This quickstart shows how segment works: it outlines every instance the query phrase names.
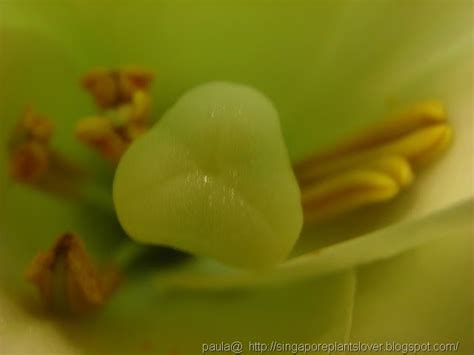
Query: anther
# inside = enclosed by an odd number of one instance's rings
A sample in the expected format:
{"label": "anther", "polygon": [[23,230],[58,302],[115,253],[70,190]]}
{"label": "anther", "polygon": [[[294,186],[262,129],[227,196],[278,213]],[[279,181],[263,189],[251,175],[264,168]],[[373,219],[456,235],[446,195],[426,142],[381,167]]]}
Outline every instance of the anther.
{"label": "anther", "polygon": [[76,136],[85,144],[97,151],[105,159],[113,163],[117,164],[128,145],[141,135],[148,130],[151,111],[151,97],[149,91],[154,77],[152,72],[146,69],[138,67],[128,67],[117,70],[101,69],[93,70],[86,74],[82,81],[83,86],[92,94],[99,108],[103,110],[95,116],[81,119],[76,128]]}
{"label": "anther", "polygon": [[321,181],[303,190],[302,195],[302,202],[305,218],[305,222],[313,222],[327,219],[352,210],[362,206],[388,200],[394,197],[399,191],[399,186],[396,181],[384,173],[372,170],[353,170]]}
{"label": "anther", "polygon": [[81,239],[74,234],[66,233],[59,237],[52,247],[47,252],[40,252],[32,261],[26,272],[26,278],[36,286],[43,301],[48,308],[61,312],[85,313],[94,309],[103,304],[118,284],[118,275],[116,271],[101,272],[96,268],[88,254]]}
{"label": "anther", "polygon": [[80,120],[76,128],[76,135],[80,141],[92,147],[101,154],[103,158],[115,164],[117,163],[126,149],[128,144],[118,132],[109,119],[102,117],[92,116]]}
{"label": "anther", "polygon": [[31,107],[27,107],[24,113],[16,126],[9,143],[9,149],[10,157],[9,164],[10,176],[16,181],[28,183],[35,183],[41,180],[49,170],[51,163],[51,153],[49,143],[54,131],[53,123],[46,117],[39,114]]}
{"label": "anther", "polygon": [[[414,105],[404,112],[378,124],[325,152],[313,156],[295,165],[294,169],[302,190],[303,202],[309,220],[318,220],[324,217],[329,217],[369,204],[393,198],[403,188],[411,184],[414,178],[414,170],[418,169],[438,156],[447,149],[452,139],[452,129],[446,121],[446,114],[442,105],[434,100]],[[364,184],[363,175],[368,179]]]}

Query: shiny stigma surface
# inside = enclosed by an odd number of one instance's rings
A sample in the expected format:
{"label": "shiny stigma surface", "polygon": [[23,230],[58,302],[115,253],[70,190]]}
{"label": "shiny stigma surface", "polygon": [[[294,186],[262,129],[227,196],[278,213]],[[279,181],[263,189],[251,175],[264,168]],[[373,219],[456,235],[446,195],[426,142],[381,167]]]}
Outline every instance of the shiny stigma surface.
{"label": "shiny stigma surface", "polygon": [[302,213],[299,188],[293,172],[281,131],[277,112],[272,103],[262,93],[248,86],[224,82],[215,82],[199,86],[187,92],[177,102],[148,133],[138,140],[127,150],[116,171],[113,194],[117,214],[122,225],[132,238],[143,243],[165,245],[196,254],[212,257],[226,264],[247,268],[263,268],[284,261],[298,238],[302,225]]}

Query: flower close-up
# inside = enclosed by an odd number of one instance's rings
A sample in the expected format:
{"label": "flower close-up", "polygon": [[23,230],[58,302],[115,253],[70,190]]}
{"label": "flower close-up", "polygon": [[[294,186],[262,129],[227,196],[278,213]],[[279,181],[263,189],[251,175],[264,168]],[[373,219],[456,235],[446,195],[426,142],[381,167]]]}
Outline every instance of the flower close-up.
{"label": "flower close-up", "polygon": [[443,353],[474,353],[473,263],[474,210],[473,7],[472,0],[255,0],[161,0],[155,1],[1,0],[0,13],[0,354],[135,354],[190,355],[194,354]]}

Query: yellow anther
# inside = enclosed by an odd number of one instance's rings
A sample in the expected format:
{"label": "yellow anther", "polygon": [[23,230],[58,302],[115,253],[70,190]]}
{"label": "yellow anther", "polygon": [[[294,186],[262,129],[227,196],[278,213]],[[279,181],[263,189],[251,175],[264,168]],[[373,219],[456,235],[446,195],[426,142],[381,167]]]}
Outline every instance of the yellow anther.
{"label": "yellow anther", "polygon": [[133,96],[132,101],[129,103],[120,105],[115,108],[105,111],[104,116],[111,119],[115,126],[137,125],[141,125],[145,126],[148,125],[151,112],[151,98],[148,93],[141,91],[137,91]]}
{"label": "yellow anther", "polygon": [[76,128],[76,136],[83,142],[96,150],[107,160],[113,163],[117,163],[122,155],[125,151],[128,145],[128,143],[117,131],[110,119],[97,116],[92,116],[80,120]]}
{"label": "yellow anther", "polygon": [[[381,154],[389,154],[404,155],[405,148],[401,146],[408,141],[404,139],[417,132],[430,132],[421,130],[436,126],[442,126],[447,127],[445,134],[447,139],[440,141],[442,148],[446,148],[450,135],[449,126],[446,121],[446,115],[443,107],[439,102],[431,101],[418,104],[413,106],[401,114],[392,117],[370,128],[350,139],[323,153],[315,155],[295,165],[295,171],[302,182],[320,177],[339,169],[345,169],[349,166],[359,164],[360,162]],[[434,145],[434,150],[441,150],[440,145]],[[431,155],[426,150],[424,154]],[[403,151],[395,151],[399,148]]]}
{"label": "yellow anther", "polygon": [[146,124],[151,114],[151,97],[147,92],[139,90],[134,93],[131,104],[132,109],[130,115],[130,121],[135,123]]}
{"label": "yellow anther", "polygon": [[152,72],[140,67],[126,67],[119,70],[97,69],[90,72],[83,78],[83,86],[92,93],[99,107],[105,109],[98,117],[89,117],[81,120],[76,129],[76,134],[81,141],[95,149],[106,159],[116,164],[131,142],[148,130],[149,120],[151,113],[151,98],[149,91],[154,76]]}
{"label": "yellow anther", "polygon": [[331,174],[364,164],[369,161],[373,161],[382,156],[397,155],[406,159],[411,165],[418,166],[430,161],[444,151],[449,145],[451,141],[453,132],[451,127],[446,124],[436,124],[425,128],[421,128],[386,144],[374,147],[371,149],[339,156],[329,160],[321,161],[312,166],[307,166],[304,171],[298,170],[297,175],[302,184],[304,184]]}
{"label": "yellow anther", "polygon": [[397,139],[418,129],[446,122],[446,114],[443,105],[436,101],[428,101],[413,105],[405,111],[400,114],[396,114],[389,118],[364,130],[364,131],[341,143],[329,150],[305,160],[295,166],[296,171],[305,171],[307,167],[310,167],[319,162],[334,159],[341,156],[371,149]]}
{"label": "yellow anther", "polygon": [[354,170],[334,177],[330,177],[306,188],[302,193],[302,202],[305,218],[305,222],[312,222],[329,218],[365,205],[388,200],[395,196],[399,190],[399,185],[389,176],[381,172],[369,170]]}
{"label": "yellow anther", "polygon": [[[319,199],[321,195],[307,194],[309,190],[313,191],[317,186],[322,185],[324,189],[315,189],[321,194],[327,193],[331,197],[333,193],[332,189],[341,190],[338,186],[334,185],[340,176],[347,177],[341,180],[349,187],[350,181],[346,178],[356,171],[366,169],[383,174],[397,185],[396,194],[400,188],[407,186],[414,180],[413,168],[417,168],[436,157],[447,148],[452,138],[452,129],[446,121],[446,115],[443,107],[440,103],[432,101],[418,104],[413,106],[400,115],[395,116],[338,145],[334,148],[324,153],[315,155],[304,161],[295,165],[295,172],[300,183],[304,195]],[[344,208],[337,202],[333,202],[338,208],[329,207],[327,212],[318,210],[317,215],[326,216],[334,216],[333,210],[341,211],[348,210],[371,201],[372,190],[368,189],[367,196],[361,192],[356,198],[347,197],[347,206],[353,206]],[[315,214],[314,207],[318,204],[314,202],[311,215]],[[360,182],[354,181],[354,186],[358,186]],[[306,205],[310,205],[307,199]]]}
{"label": "yellow anther", "polygon": [[430,161],[435,158],[448,147],[452,140],[453,132],[452,128],[446,124],[438,124],[417,130],[411,134],[380,149],[381,152],[395,152],[404,156],[413,164],[417,166]]}
{"label": "yellow anther", "polygon": [[102,304],[111,293],[118,283],[118,273],[112,270],[106,273],[100,273],[96,268],[88,255],[80,238],[75,235],[67,233],[59,238],[48,252],[40,252],[33,260],[26,273],[27,279],[35,284],[45,305],[57,311],[81,313],[89,311]]}
{"label": "yellow anther", "polygon": [[382,172],[391,177],[401,187],[405,187],[409,185],[413,182],[414,176],[412,169],[410,165],[407,160],[401,156],[392,155],[392,156],[388,155],[380,158],[367,164],[367,168],[373,169],[377,171]]}

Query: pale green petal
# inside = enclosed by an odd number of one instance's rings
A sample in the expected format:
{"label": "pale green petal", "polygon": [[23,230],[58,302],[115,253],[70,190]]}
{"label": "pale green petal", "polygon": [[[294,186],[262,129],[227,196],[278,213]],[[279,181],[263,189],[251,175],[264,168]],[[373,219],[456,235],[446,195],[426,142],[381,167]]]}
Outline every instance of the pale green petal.
{"label": "pale green petal", "polygon": [[[30,83],[43,83],[45,77],[71,84],[76,81],[80,73],[92,66],[143,63],[158,71],[156,86],[157,116],[164,112],[183,92],[196,84],[215,79],[225,79],[252,84],[267,94],[276,104],[281,116],[284,134],[292,157],[297,158],[317,148],[332,144],[336,138],[383,116],[390,109],[418,99],[435,96],[446,102],[459,131],[470,125],[469,112],[459,114],[459,93],[472,97],[471,66],[472,61],[471,10],[469,1],[437,2],[415,1],[408,4],[395,0],[326,2],[318,1],[276,1],[272,4],[233,0],[218,3],[214,1],[142,1],[90,2],[72,0],[20,1],[2,1],[2,23],[12,28],[33,31],[26,41],[20,38],[18,47],[30,47],[23,60],[7,47],[2,47],[19,70],[4,70],[14,77],[20,72],[31,79]],[[69,132],[75,118],[93,110],[85,95],[61,85],[61,93],[73,95],[81,104],[69,106],[68,113],[55,107],[47,110],[65,120]],[[444,193],[436,208],[442,207],[465,196],[467,178],[453,185],[454,194]],[[44,69],[42,55],[63,50],[70,58],[64,60],[65,54],[56,55],[58,64],[47,60],[45,66],[57,75],[31,76],[31,71]],[[53,104],[43,103],[35,85],[22,84],[18,102],[28,93],[29,99],[44,106]],[[457,143],[456,158],[461,157],[458,152],[468,149],[465,144]],[[74,69],[62,69],[72,58],[75,62]],[[427,201],[421,210],[425,211],[434,206]],[[12,115],[19,109],[14,105],[9,104]],[[463,160],[448,167],[465,165]],[[47,44],[43,44],[42,36],[47,36]],[[8,75],[6,82],[13,82]],[[52,48],[51,43],[61,48]],[[67,145],[63,137],[61,143]]]}
{"label": "pale green petal", "polygon": [[460,342],[460,347],[457,353],[471,354],[474,349],[473,328],[474,294],[472,285],[473,249],[474,228],[471,220],[471,227],[462,233],[448,233],[447,237],[425,246],[406,253],[400,257],[359,268],[357,272],[357,287],[351,341],[374,342],[392,341],[402,343],[423,343]]}
{"label": "pale green petal", "polygon": [[[422,97],[436,95],[427,84],[422,92],[399,92],[422,74],[430,80],[439,77],[439,67],[464,50],[471,28],[470,1],[435,2],[415,1],[408,3],[395,0],[365,1],[286,1],[260,2],[236,0],[214,1],[116,1],[113,5],[108,1],[6,1],[11,4],[7,23],[27,23],[30,27],[43,29],[69,48],[76,48],[75,56],[84,65],[111,65],[137,63],[148,65],[157,70],[158,78],[156,87],[158,112],[162,113],[186,90],[200,83],[213,80],[238,81],[253,85],[267,94],[277,105],[291,155],[295,158],[334,142],[334,138],[379,118],[389,108]],[[439,59],[445,48],[453,48]]]}
{"label": "pale green petal", "polygon": [[441,239],[448,239],[461,235],[472,233],[472,220],[474,204],[474,198],[419,220],[401,223],[349,241],[339,243],[322,249],[316,252],[303,255],[291,259],[272,270],[264,273],[251,273],[219,267],[214,262],[199,260],[188,266],[163,274],[158,274],[155,283],[164,287],[196,289],[226,289],[240,287],[253,287],[257,285],[277,284],[300,279],[317,277],[395,257],[411,249],[427,245]]}
{"label": "pale green petal", "polygon": [[[199,354],[203,343],[242,341],[246,349],[249,341],[270,342],[274,340],[292,343],[345,341],[349,333],[355,280],[352,271],[320,279],[282,287],[216,292],[209,291],[199,292],[179,291],[157,292],[146,277],[138,277],[126,283],[106,307],[95,316],[81,320],[62,321],[58,324],[65,339],[59,338],[56,330],[51,327],[51,322],[39,315],[40,319],[35,321],[26,311],[6,303],[12,309],[2,315],[0,326],[0,353],[4,342],[12,354],[21,354],[22,350],[33,351],[37,343],[50,353],[60,353],[65,349],[77,348],[86,354],[135,354],[145,351],[155,354]],[[23,325],[28,325],[19,342],[18,331]]]}
{"label": "pale green petal", "polygon": [[57,324],[53,319],[49,319],[38,317],[38,315],[25,310],[24,306],[16,304],[2,291],[0,291],[0,353],[11,355],[38,354],[62,354],[75,355],[84,354],[75,345],[71,344],[69,340],[63,336],[62,332],[58,329]]}
{"label": "pale green petal", "polygon": [[[472,132],[472,68],[465,63],[472,63],[472,3],[468,1],[300,1],[255,2],[251,1],[119,1],[113,2],[0,0],[0,80],[0,141],[4,142],[13,121],[26,100],[58,120],[57,146],[90,167],[98,168],[99,160],[85,148],[75,143],[71,135],[75,119],[94,110],[90,100],[76,85],[78,76],[92,66],[136,63],[150,66],[158,71],[155,93],[157,118],[190,86],[214,79],[238,81],[253,85],[264,92],[274,101],[281,116],[284,134],[292,157],[296,159],[317,148],[332,144],[336,138],[379,118],[389,109],[416,100],[434,96],[446,103],[459,136],[456,145],[439,167],[429,173],[411,194],[399,201],[386,219],[372,210],[364,212],[369,218],[382,220],[382,225],[401,219],[409,210],[418,216],[449,205],[472,194],[472,162],[472,139],[462,134]],[[188,291],[196,284],[185,279],[186,293],[169,287],[188,274],[158,276],[154,285],[145,277],[127,285],[97,318],[67,327],[68,339],[87,353],[106,352],[112,344],[125,353],[147,345],[150,338],[163,340],[152,350],[171,351],[178,342],[187,354],[210,333],[218,340],[257,335],[263,340],[345,340],[354,287],[353,274],[331,275],[303,284],[217,292]],[[67,206],[25,189],[6,187],[4,169],[5,158],[3,148],[0,152],[1,236],[1,280],[8,285],[9,297],[24,298],[32,292],[21,276],[26,263],[38,249],[47,246],[56,234],[70,228],[82,233],[96,254],[106,251],[101,238],[118,239],[120,232],[108,226],[112,220],[83,207]],[[304,257],[282,267],[281,273],[269,275],[268,283],[294,277],[311,277],[390,257],[431,240],[447,241],[451,234],[465,234],[472,202],[462,207],[380,231],[324,250],[313,258]],[[68,341],[59,340],[53,330],[33,330],[36,324],[9,300],[1,302],[12,311],[1,313],[0,332],[9,329],[7,341],[19,351],[36,349],[38,341],[49,352],[72,351]],[[206,273],[204,287],[224,288],[261,283],[263,279],[237,275],[214,278]],[[467,305],[461,295],[463,288],[452,279],[452,287],[459,291],[459,308],[451,308],[447,294],[440,302],[442,309],[454,312],[449,333],[462,335],[452,323]],[[437,314],[435,301],[423,308],[425,316],[418,325],[431,334],[441,334],[425,325]],[[374,304],[374,310],[385,297],[395,306],[403,293],[396,291],[389,298],[382,288],[376,300],[359,301]],[[413,271],[409,263],[393,274],[399,286],[415,287],[414,282],[403,284],[405,277]],[[357,311],[352,334],[364,337],[363,319]],[[12,330],[23,325],[32,324],[20,342]],[[441,271],[437,286],[455,277]],[[353,224],[349,218],[348,227],[363,234],[368,230]],[[367,268],[361,275],[361,282],[373,282]],[[187,343],[183,341],[183,328],[195,335]],[[418,297],[416,304],[405,307],[415,314],[421,301]],[[398,328],[397,310],[393,309],[391,316]],[[109,181],[103,168],[100,181]],[[313,230],[323,238],[325,229]],[[387,277],[393,271],[386,265]]]}
{"label": "pale green petal", "polygon": [[[424,52],[423,46],[417,55],[411,56],[405,52],[397,70],[389,70],[377,75],[377,79],[387,85],[370,89],[366,94],[372,97],[382,94],[392,98],[397,101],[420,100],[424,98],[433,98],[438,99],[446,106],[448,120],[454,129],[454,141],[448,152],[442,158],[427,169],[420,172],[414,184],[407,193],[386,209],[385,220],[391,215],[395,218],[403,211],[404,218],[414,219],[474,195],[474,149],[473,145],[474,123],[474,112],[472,101],[474,94],[474,87],[472,79],[474,72],[474,43],[471,29],[466,29],[464,34],[452,38],[451,43],[440,46],[435,50],[429,51],[429,55]],[[472,25],[473,16],[470,21]]]}

